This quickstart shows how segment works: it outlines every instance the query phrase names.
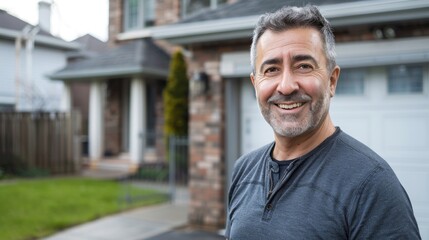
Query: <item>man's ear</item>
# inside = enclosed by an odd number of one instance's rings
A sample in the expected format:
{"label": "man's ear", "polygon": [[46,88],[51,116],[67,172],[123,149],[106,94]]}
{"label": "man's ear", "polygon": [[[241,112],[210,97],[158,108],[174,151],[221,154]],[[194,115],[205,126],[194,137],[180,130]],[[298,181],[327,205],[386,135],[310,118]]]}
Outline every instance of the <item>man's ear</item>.
{"label": "man's ear", "polygon": [[252,85],[253,85],[255,96],[257,96],[257,89],[255,84],[256,84],[255,80],[256,81],[254,74],[252,73],[254,72],[250,73],[250,77]]}
{"label": "man's ear", "polygon": [[332,98],[335,94],[337,84],[340,74],[340,68],[337,64],[337,66],[335,66],[331,73],[330,80],[330,95]]}

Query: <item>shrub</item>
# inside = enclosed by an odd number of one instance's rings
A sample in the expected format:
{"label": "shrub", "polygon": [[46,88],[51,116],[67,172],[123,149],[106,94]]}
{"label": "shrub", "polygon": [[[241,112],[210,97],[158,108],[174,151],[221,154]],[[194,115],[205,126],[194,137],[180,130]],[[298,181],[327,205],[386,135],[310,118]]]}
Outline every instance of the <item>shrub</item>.
{"label": "shrub", "polygon": [[144,180],[159,181],[167,181],[168,179],[169,174],[168,169],[147,169],[143,168],[139,170],[139,178]]}
{"label": "shrub", "polygon": [[29,166],[23,161],[18,157],[12,154],[8,153],[0,153],[0,160],[1,158],[0,167],[0,179],[10,176],[25,177],[42,177],[49,176],[50,174],[48,170],[43,169],[35,167]]}
{"label": "shrub", "polygon": [[163,93],[165,122],[164,127],[164,132],[167,137],[171,135],[182,136],[188,134],[188,104],[189,82],[187,75],[187,66],[183,55],[181,51],[178,51],[174,53],[171,61],[167,85]]}
{"label": "shrub", "polygon": [[0,153],[0,160],[1,158],[0,164],[0,168],[2,171],[3,175],[17,175],[25,169],[28,167],[23,163],[21,159],[14,155],[9,153]]}

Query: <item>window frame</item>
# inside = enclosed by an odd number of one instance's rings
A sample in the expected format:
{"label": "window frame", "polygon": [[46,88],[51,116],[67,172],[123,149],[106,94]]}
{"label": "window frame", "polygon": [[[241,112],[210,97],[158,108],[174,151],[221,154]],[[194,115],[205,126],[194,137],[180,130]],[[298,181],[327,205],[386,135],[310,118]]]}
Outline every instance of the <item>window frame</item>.
{"label": "window frame", "polygon": [[[145,7],[154,7],[153,11],[156,13],[156,4],[156,0],[123,0],[123,8],[122,6],[123,12],[123,32],[131,31],[144,28],[153,26],[154,24],[156,19],[156,15],[155,13],[152,19],[146,19],[145,16]],[[136,1],[137,3],[137,16],[136,25],[130,26],[131,17],[130,14],[130,9],[129,7],[130,1]],[[153,24],[146,24],[151,20],[152,20]]]}
{"label": "window frame", "polygon": [[[421,95],[425,93],[425,81],[426,75],[425,71],[426,67],[425,64],[400,64],[396,65],[391,65],[386,67],[386,90],[387,94],[391,96],[410,95]],[[407,85],[405,91],[391,91],[395,89],[396,88],[390,85],[392,80],[391,75],[392,75],[391,70],[395,70],[402,67],[411,68],[420,68],[420,77],[419,81],[420,89],[417,89],[417,91],[414,91],[413,86],[411,86]],[[410,80],[410,78],[406,79],[402,78],[401,80]],[[396,81],[398,81],[397,78]]]}
{"label": "window frame", "polygon": [[[368,72],[368,68],[345,68],[341,70],[341,71],[337,84],[335,95],[341,97],[362,97],[366,95],[366,80]],[[362,74],[361,83],[361,92],[341,92],[339,91],[339,87],[342,81],[344,81],[344,78],[342,78],[342,74],[343,76],[345,75],[347,71],[356,72],[358,72]]]}
{"label": "window frame", "polygon": [[209,6],[205,7],[189,13],[187,13],[187,9],[188,3],[190,0],[181,0],[181,3],[183,7],[181,9],[181,14],[182,18],[185,18],[193,15],[196,14],[201,11],[201,10],[210,8],[211,9],[215,9],[219,6],[228,2],[227,0],[224,0],[226,2],[219,2],[223,0],[211,0],[210,1]]}

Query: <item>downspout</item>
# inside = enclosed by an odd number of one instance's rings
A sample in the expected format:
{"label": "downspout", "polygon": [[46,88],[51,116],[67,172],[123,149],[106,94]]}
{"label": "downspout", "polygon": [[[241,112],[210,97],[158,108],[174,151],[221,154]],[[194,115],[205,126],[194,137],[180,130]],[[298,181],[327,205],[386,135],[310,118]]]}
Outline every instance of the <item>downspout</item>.
{"label": "downspout", "polygon": [[40,28],[36,26],[27,34],[26,49],[26,83],[30,83],[31,80],[30,88],[31,94],[30,92],[31,106],[31,110],[34,111],[35,93],[34,89],[35,90],[34,78],[32,78],[32,68],[33,62],[32,55],[34,47],[34,41],[35,35],[39,32]]}
{"label": "downspout", "polygon": [[27,25],[17,37],[16,36],[15,43],[15,53],[16,59],[15,57],[16,62],[15,69],[15,111],[18,111],[20,100],[20,86],[22,83],[20,78],[21,66],[21,56],[22,42],[26,37],[30,31],[32,27],[31,25]]}

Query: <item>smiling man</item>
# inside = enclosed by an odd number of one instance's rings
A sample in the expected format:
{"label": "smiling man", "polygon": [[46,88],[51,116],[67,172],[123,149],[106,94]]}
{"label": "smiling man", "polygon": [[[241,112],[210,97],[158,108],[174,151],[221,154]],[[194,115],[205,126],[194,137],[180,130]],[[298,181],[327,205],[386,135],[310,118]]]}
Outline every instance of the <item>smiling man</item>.
{"label": "smiling man", "polygon": [[251,53],[252,72],[251,78],[262,114],[274,131],[275,141],[241,157],[235,164],[229,198],[226,238],[233,239],[420,239],[419,231],[408,196],[392,170],[384,160],[366,146],[349,136],[334,125],[329,115],[330,100],[334,95],[340,70],[335,61],[334,37],[329,24],[316,7],[310,5],[302,8],[288,7],[261,16],[254,31]]}

